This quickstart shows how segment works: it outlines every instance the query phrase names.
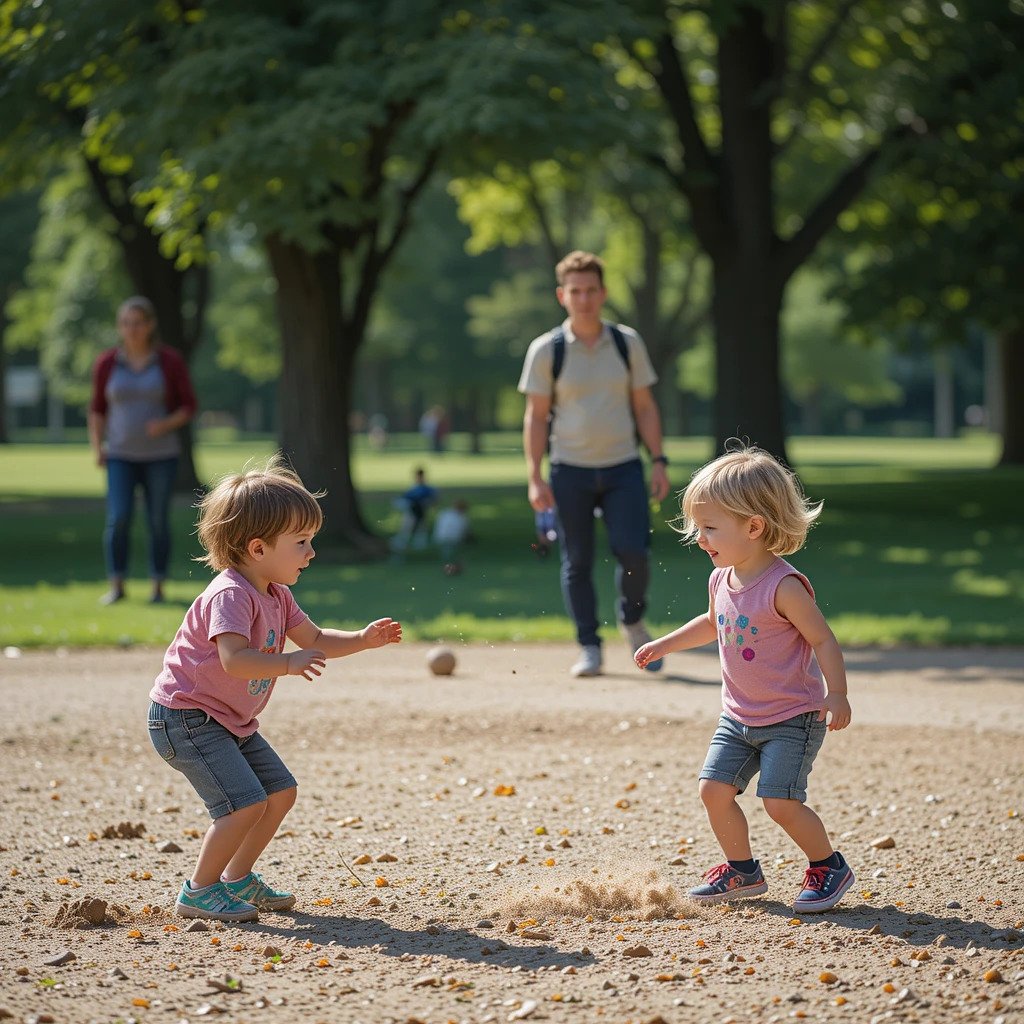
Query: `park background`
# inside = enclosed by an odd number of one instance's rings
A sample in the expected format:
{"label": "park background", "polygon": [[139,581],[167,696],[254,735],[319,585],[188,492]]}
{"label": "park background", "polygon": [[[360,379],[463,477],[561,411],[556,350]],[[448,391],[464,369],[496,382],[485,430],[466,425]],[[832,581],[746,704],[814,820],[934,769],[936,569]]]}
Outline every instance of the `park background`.
{"label": "park background", "polygon": [[[410,637],[455,642],[570,639],[553,562],[536,559],[517,434],[523,404],[514,387],[529,339],[558,322],[552,266],[571,247],[599,250],[608,261],[609,315],[639,328],[653,356],[674,486],[736,434],[789,460],[827,512],[796,562],[814,578],[820,602],[844,644],[1022,644],[1024,637],[1022,230],[1023,6],[1017,1],[795,3],[736,0],[561,3],[214,3],[0,2],[0,365],[5,381],[0,418],[0,642],[13,647],[165,643],[208,575],[192,562],[195,488],[283,446],[309,485],[327,490],[320,556],[299,597],[315,619],[352,625],[380,613],[402,617]],[[155,302],[164,339],[189,358],[202,412],[186,437],[170,605],[99,608],[103,480],[83,440],[91,361],[115,340],[114,311],[131,292]],[[474,531],[461,577],[443,577],[436,552],[411,553],[397,569],[388,562],[386,539],[398,526],[392,500],[422,464],[446,501],[468,499]],[[650,621],[656,629],[689,617],[706,599],[706,562],[668,529],[669,501],[655,515]],[[454,429],[441,453],[416,432],[424,410],[443,405]],[[599,580],[610,619],[611,562]],[[141,521],[132,566],[143,567]]]}

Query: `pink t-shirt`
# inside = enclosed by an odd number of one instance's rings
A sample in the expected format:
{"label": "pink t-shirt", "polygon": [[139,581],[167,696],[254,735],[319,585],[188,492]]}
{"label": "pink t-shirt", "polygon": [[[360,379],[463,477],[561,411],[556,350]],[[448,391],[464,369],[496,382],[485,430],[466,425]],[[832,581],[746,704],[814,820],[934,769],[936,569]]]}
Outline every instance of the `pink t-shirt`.
{"label": "pink t-shirt", "polygon": [[825,685],[811,647],[797,629],[775,609],[775,594],[780,583],[786,576],[795,575],[813,598],[814,592],[807,578],[780,557],[759,577],[744,587],[731,586],[732,568],[715,568],[709,578],[709,592],[717,627],[723,683],[722,696],[723,710],[730,717],[747,726],[766,726],[824,707]]}
{"label": "pink t-shirt", "polygon": [[262,594],[234,569],[227,569],[217,575],[193,603],[165,655],[163,666],[150,694],[151,700],[166,707],[203,710],[236,736],[249,736],[258,729],[257,715],[266,705],[274,688],[275,678],[244,680],[228,675],[222,667],[215,639],[219,634],[234,633],[247,637],[251,648],[266,653],[283,652],[287,633],[307,619],[286,586],[271,584],[267,594]]}

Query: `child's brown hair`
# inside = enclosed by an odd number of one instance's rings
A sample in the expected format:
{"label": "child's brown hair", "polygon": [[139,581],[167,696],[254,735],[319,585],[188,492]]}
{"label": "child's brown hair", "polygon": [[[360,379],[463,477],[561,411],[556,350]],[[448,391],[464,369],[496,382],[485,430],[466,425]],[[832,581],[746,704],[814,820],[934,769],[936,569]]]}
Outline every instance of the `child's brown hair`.
{"label": "child's brown hair", "polygon": [[323,514],[317,500],[322,494],[309,492],[281,453],[277,453],[264,467],[251,469],[224,478],[196,504],[199,511],[197,534],[206,555],[197,559],[217,571],[239,566],[245,561],[248,542],[257,537],[272,545],[277,537],[289,531],[317,533],[322,526]]}

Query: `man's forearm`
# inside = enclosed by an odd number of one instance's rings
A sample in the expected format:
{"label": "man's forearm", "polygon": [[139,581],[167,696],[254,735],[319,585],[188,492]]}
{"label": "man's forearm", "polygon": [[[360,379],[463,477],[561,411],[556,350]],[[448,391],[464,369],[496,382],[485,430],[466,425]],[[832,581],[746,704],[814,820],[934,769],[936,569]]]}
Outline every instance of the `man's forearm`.
{"label": "man's forearm", "polygon": [[529,479],[538,479],[542,477],[543,462],[547,447],[548,426],[546,420],[541,420],[528,412],[524,418],[523,437],[524,452],[526,459]]}

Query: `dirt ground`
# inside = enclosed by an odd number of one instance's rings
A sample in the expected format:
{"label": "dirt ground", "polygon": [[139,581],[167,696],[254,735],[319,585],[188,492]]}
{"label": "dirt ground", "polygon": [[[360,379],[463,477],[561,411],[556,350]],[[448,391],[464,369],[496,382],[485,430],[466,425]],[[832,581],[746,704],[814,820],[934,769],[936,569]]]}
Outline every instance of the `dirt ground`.
{"label": "dirt ground", "polygon": [[1006,650],[848,651],[854,726],[828,738],[811,778],[810,798],[859,878],[838,908],[824,915],[796,917],[791,906],[806,863],[750,793],[742,797],[770,888],[768,895],[731,906],[695,909],[684,894],[721,857],[699,804],[695,780],[719,709],[717,659],[705,652],[671,656],[661,677],[639,674],[616,645],[600,680],[571,680],[565,672],[574,652],[566,646],[467,646],[449,679],[428,675],[424,647],[410,644],[331,662],[321,681],[281,680],[262,725],[299,780],[299,801],[259,865],[270,882],[298,893],[298,908],[248,925],[196,927],[170,915],[177,888],[191,870],[207,820],[190,787],[151,750],[145,728],[147,694],[163,653],[157,650],[32,652],[0,658],[0,753],[7,782],[0,803],[0,1018],[38,1022],[355,1022],[467,1021],[750,1022],[805,1020],[960,1022],[1024,1021],[1024,831],[1024,651]]}

